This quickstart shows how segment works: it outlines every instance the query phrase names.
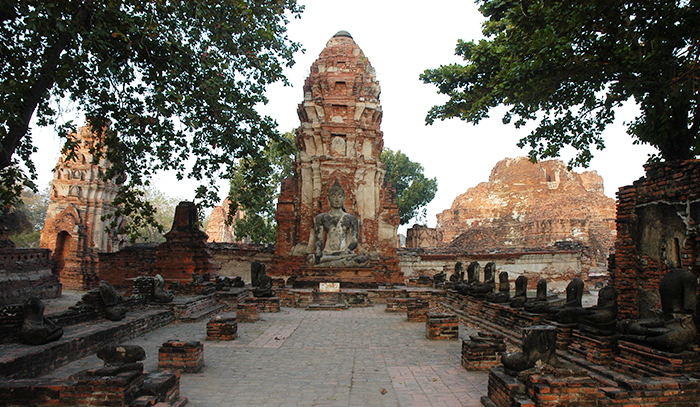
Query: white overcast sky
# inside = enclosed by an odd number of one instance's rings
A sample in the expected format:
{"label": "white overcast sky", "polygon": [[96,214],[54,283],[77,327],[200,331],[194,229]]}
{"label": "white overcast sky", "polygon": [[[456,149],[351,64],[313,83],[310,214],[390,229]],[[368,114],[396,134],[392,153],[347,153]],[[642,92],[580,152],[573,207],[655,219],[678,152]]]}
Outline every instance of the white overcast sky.
{"label": "white overcast sky", "polygon": [[[296,55],[296,65],[285,72],[293,87],[275,85],[268,88],[269,104],[259,109],[276,120],[282,133],[300,126],[296,107],[303,99],[303,84],[311,65],[318,57],[328,40],[339,30],[349,31],[376,71],[381,88],[380,101],[384,110],[382,126],[385,147],[404,152],[411,160],[422,164],[428,177],[438,177],[438,191],[435,198],[428,206],[428,225],[435,226],[436,214],[449,208],[458,195],[488,179],[491,170],[497,162],[507,157],[525,156],[527,152],[516,147],[517,141],[529,132],[524,129],[518,130],[501,122],[502,110],[494,111],[490,118],[475,126],[455,119],[426,126],[423,118],[432,105],[444,103],[446,96],[437,95],[435,86],[423,84],[417,77],[426,69],[461,61],[453,54],[458,39],[469,40],[481,38],[481,25],[484,20],[474,2],[453,0],[409,1],[355,0],[351,2],[320,0],[299,0],[307,7],[301,19],[293,19],[288,27],[289,38],[302,44],[306,51]],[[623,121],[632,119],[636,113],[633,105],[618,113],[618,121],[605,132],[606,150],[596,153],[589,170],[595,170],[604,178],[606,195],[614,198],[619,187],[629,184],[644,175],[643,164],[654,150],[647,146],[633,145],[631,137],[626,134]],[[41,150],[36,160],[39,172],[39,186],[47,185],[52,177],[51,170],[58,159],[59,141],[56,136],[37,134],[35,142]],[[195,183],[177,183],[174,178],[164,174],[155,185],[168,195],[192,199]],[[222,197],[228,188],[222,187]]]}

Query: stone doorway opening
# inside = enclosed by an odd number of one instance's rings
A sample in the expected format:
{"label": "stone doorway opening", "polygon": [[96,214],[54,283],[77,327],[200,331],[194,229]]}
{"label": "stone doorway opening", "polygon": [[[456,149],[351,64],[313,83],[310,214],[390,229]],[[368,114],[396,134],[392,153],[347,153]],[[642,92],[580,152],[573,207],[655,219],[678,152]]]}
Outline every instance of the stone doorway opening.
{"label": "stone doorway opening", "polygon": [[66,257],[70,251],[72,244],[73,239],[71,235],[66,231],[61,231],[57,236],[56,241],[56,245],[53,252],[53,258],[54,262],[53,273],[60,279],[63,270],[65,266]]}

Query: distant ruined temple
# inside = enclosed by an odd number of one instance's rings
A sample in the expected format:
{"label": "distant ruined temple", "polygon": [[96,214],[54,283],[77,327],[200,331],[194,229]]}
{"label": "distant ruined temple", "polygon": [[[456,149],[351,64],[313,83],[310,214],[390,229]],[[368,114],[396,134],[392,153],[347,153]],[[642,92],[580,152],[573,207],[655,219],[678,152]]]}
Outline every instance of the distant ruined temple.
{"label": "distant ruined temple", "polygon": [[101,178],[110,167],[110,163],[104,158],[94,161],[90,150],[99,139],[99,135],[93,133],[86,127],[80,127],[77,132],[69,135],[78,142],[74,158],[69,158],[64,153],[55,168],[54,175],[50,190],[50,201],[44,226],[40,239],[40,247],[53,250],[54,273],[59,277],[64,288],[73,289],[88,289],[96,286],[99,281],[96,272],[99,252],[113,252],[119,250],[124,242],[123,238],[104,229],[108,221],[102,221],[103,216],[114,214],[115,208],[112,203],[117,193],[117,185],[111,181],[106,181]]}
{"label": "distant ruined temple", "polygon": [[488,182],[482,183],[457,197],[450,208],[437,215],[438,221],[437,229],[442,235],[442,245],[463,248],[473,252],[503,248],[538,248],[551,246],[558,242],[577,242],[592,248],[596,262],[604,264],[615,242],[615,200],[603,194],[603,179],[594,172],[570,172],[560,160],[551,160],[533,163],[524,157],[501,160],[493,169]]}
{"label": "distant ruined temple", "polygon": [[[241,238],[235,236],[233,224],[227,224],[226,221],[228,214],[230,203],[228,196],[224,200],[221,206],[215,206],[211,212],[207,226],[206,233],[208,236],[208,242],[213,243],[249,243],[249,239],[245,237]],[[244,213],[238,208],[235,213],[232,220],[234,222],[238,219],[243,219]]]}
{"label": "distant ruined temple", "polygon": [[367,255],[373,275],[365,275],[362,281],[383,282],[402,282],[403,278],[399,271],[396,250],[396,235],[399,219],[393,190],[384,184],[384,166],[380,159],[383,143],[383,135],[380,129],[382,110],[379,100],[380,88],[375,72],[365,55],[346,31],[340,31],[328,41],[326,47],[311,67],[309,76],[304,85],[304,99],[297,110],[302,125],[296,130],[296,143],[299,151],[294,167],[295,175],[283,182],[276,215],[278,227],[273,274],[303,276],[306,256],[314,251],[312,234],[314,217],[330,208],[325,196],[336,179],[346,193],[345,211],[360,219],[358,254]]}

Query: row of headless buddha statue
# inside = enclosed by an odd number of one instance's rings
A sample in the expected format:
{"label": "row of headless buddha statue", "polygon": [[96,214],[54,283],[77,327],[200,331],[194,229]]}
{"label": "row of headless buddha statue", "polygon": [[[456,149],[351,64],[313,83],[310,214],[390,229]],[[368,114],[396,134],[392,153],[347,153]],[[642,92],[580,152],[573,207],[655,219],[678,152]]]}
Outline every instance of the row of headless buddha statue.
{"label": "row of headless buddha statue", "polygon": [[583,308],[584,282],[578,277],[573,279],[566,288],[566,299],[564,303],[555,303],[548,298],[546,278],[538,280],[536,298],[527,298],[528,281],[526,276],[519,276],[515,282],[515,295],[510,297],[510,286],[507,272],[502,272],[498,275],[499,289],[495,292],[495,263],[489,262],[484,269],[484,283],[479,282],[479,263],[475,261],[467,267],[467,281],[463,279],[464,272],[461,263],[456,264],[454,274],[450,276],[449,286],[460,293],[495,303],[508,303],[513,308],[523,308],[526,312],[549,315],[552,320],[565,324],[578,324],[579,330],[595,336],[607,336],[618,335],[623,339],[647,345],[653,348],[674,353],[685,351],[696,338],[696,328],[694,321],[697,293],[697,278],[687,270],[682,268],[671,269],[661,280],[659,287],[661,310],[653,317],[641,319],[626,319],[618,322],[617,292],[612,286],[606,286],[599,291],[597,305]]}

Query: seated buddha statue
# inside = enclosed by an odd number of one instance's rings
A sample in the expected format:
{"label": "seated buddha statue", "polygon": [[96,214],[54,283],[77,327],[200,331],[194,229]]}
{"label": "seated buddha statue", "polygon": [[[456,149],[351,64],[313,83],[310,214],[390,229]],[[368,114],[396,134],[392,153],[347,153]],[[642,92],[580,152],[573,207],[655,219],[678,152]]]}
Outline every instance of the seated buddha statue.
{"label": "seated buddha statue", "polygon": [[337,178],[330,188],[327,197],[330,207],[329,211],[321,213],[315,217],[314,222],[315,252],[307,255],[307,264],[322,267],[355,267],[367,265],[369,259],[365,256],[356,254],[354,250],[358,247],[359,227],[359,219],[343,210],[346,198],[345,193]]}

